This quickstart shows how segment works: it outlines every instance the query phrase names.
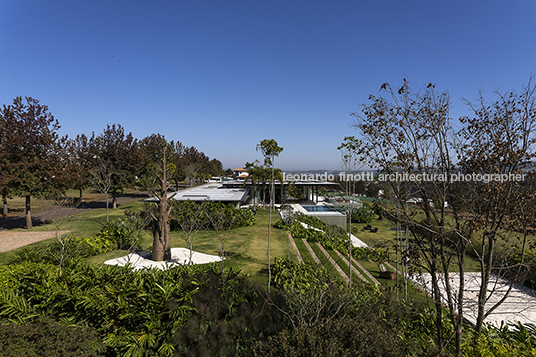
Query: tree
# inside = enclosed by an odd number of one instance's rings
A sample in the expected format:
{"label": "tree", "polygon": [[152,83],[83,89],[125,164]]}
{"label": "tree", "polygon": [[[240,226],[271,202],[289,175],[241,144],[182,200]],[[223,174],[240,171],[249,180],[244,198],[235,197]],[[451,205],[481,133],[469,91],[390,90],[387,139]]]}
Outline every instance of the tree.
{"label": "tree", "polygon": [[58,269],[63,268],[68,260],[78,253],[71,248],[73,248],[73,238],[74,240],[73,230],[77,227],[81,217],[79,216],[73,215],[78,204],[67,198],[60,196],[55,196],[53,199],[53,206],[48,212],[53,229],[52,233],[54,234],[57,243],[59,247],[59,251],[51,250],[51,253],[58,263]]}
{"label": "tree", "polygon": [[152,259],[155,261],[171,260],[170,224],[170,215],[173,207],[170,203],[169,200],[173,198],[175,193],[168,197],[167,165],[166,156],[166,142],[164,137],[160,137],[162,147],[161,166],[161,176],[159,177],[160,185],[160,192],[153,191],[154,196],[157,200],[154,204],[157,208],[156,212],[150,212],[153,219],[153,236]]}
{"label": "tree", "polygon": [[4,105],[0,117],[0,171],[2,174],[0,177],[0,189],[2,197],[3,207],[2,216],[8,216],[8,206],[7,199],[10,198],[17,172],[17,168],[22,160],[21,153],[22,144],[24,141],[24,132],[21,121],[16,119],[12,107]]}
{"label": "tree", "polygon": [[268,173],[258,160],[256,160],[252,163],[247,162],[245,166],[248,171],[248,175],[244,181],[244,186],[249,181],[253,184],[253,195],[254,207],[256,208],[258,203],[260,200],[259,186],[262,185],[263,190],[263,208],[265,201],[265,195],[264,195],[266,183],[268,180]]}
{"label": "tree", "polygon": [[[536,118],[534,107],[534,88],[531,84],[521,93],[509,92],[499,95],[499,99],[490,105],[485,105],[482,97],[479,106],[468,103],[475,113],[473,117],[461,118],[461,130],[455,130],[449,115],[451,104],[448,92],[436,93],[434,84],[429,84],[422,93],[412,93],[408,82],[404,80],[404,85],[395,91],[387,82],[379,90],[384,93],[378,97],[370,96],[371,104],[364,104],[362,113],[353,113],[356,119],[355,126],[366,140],[365,150],[370,154],[370,165],[378,168],[380,172],[392,186],[398,206],[383,205],[382,210],[411,231],[412,239],[406,257],[416,269],[427,271],[431,278],[431,293],[435,302],[436,342],[440,351],[446,347],[441,325],[443,317],[442,301],[446,303],[449,312],[448,316],[455,330],[456,355],[461,355],[462,329],[466,299],[464,294],[466,253],[468,249],[481,265],[480,276],[483,283],[477,297],[478,311],[476,329],[479,334],[486,316],[499,305],[485,308],[485,302],[494,291],[488,292],[491,273],[509,277],[512,285],[526,274],[526,230],[529,220],[520,221],[519,212],[530,212],[535,187],[523,187],[519,181],[494,182],[475,179],[479,175],[520,175],[524,167],[534,159],[534,125]],[[500,261],[495,260],[500,240],[517,236],[514,227],[525,232],[514,255],[505,253]],[[459,195],[459,186],[454,179],[460,175],[473,178],[468,180],[463,205],[457,204],[448,209],[444,203]],[[406,206],[407,193],[399,189],[400,180],[409,186],[405,188],[415,196],[420,204]],[[421,179],[411,179],[404,175],[418,175]],[[444,301],[441,292],[441,285],[444,285]],[[457,284],[451,277],[458,275]],[[450,273],[454,268],[458,273]]]}
{"label": "tree", "polygon": [[193,251],[193,245],[199,230],[206,228],[205,225],[206,205],[202,202],[181,201],[176,204],[173,210],[173,216],[174,220],[179,226],[182,232],[182,237],[187,244],[190,252],[189,259],[189,265],[192,261]]}
{"label": "tree", "polygon": [[261,151],[264,157],[265,161],[264,160],[265,165],[270,167],[272,172],[271,179],[271,188],[270,193],[271,197],[270,202],[269,225],[268,236],[268,291],[270,288],[271,273],[270,264],[270,248],[271,230],[272,222],[271,218],[272,216],[272,212],[274,208],[275,198],[274,179],[275,175],[274,170],[274,165],[275,157],[278,157],[283,150],[274,139],[263,139],[257,146],[257,151]]}
{"label": "tree", "polygon": [[347,179],[344,182],[346,194],[348,200],[346,210],[348,222],[348,235],[349,245],[348,249],[349,253],[349,283],[351,287],[352,268],[351,263],[352,259],[352,250],[351,227],[353,210],[354,210],[352,197],[355,191],[355,184],[356,180],[354,178],[358,170],[362,167],[361,163],[362,159],[360,156],[360,149],[362,145],[362,142],[353,136],[345,137],[341,145],[337,148],[341,153],[341,168],[345,171]]}
{"label": "tree", "polygon": [[96,163],[89,149],[89,144],[87,136],[84,134],[80,134],[75,137],[75,139],[69,141],[67,147],[66,160],[68,167],[69,187],[79,190],[79,200],[82,201],[83,197],[83,190],[91,184],[92,171]]}
{"label": "tree", "polygon": [[113,208],[116,208],[117,198],[120,193],[127,187],[134,185],[137,176],[141,175],[143,159],[143,153],[138,140],[133,137],[132,133],[125,134],[124,128],[119,124],[107,125],[107,128],[97,137],[94,132],[89,141],[89,148],[98,164],[105,165],[112,171],[110,191],[113,197]]}
{"label": "tree", "polygon": [[187,165],[184,169],[184,174],[186,178],[186,180],[190,182],[190,186],[193,186],[195,178],[196,179],[197,178],[199,169],[198,164],[192,163]]}
{"label": "tree", "polygon": [[2,156],[2,164],[8,174],[1,184],[4,198],[10,191],[26,197],[26,228],[32,229],[31,206],[31,196],[39,197],[54,192],[60,192],[64,189],[63,182],[60,178],[65,164],[60,159],[60,143],[65,142],[66,136],[60,139],[57,133],[60,127],[58,122],[48,110],[48,106],[39,104],[39,101],[30,97],[26,97],[24,102],[20,96],[13,100],[13,105],[3,107],[2,145],[7,147],[5,152]]}
{"label": "tree", "polygon": [[234,213],[229,213],[229,208],[223,203],[214,203],[208,207],[206,213],[218,240],[217,251],[221,259],[221,269],[222,285],[224,282],[224,274],[225,252],[225,239],[229,230],[233,227],[236,221],[237,217]]}
{"label": "tree", "polygon": [[163,142],[166,140],[159,134],[152,134],[140,140],[140,147],[142,152],[143,162],[141,174],[141,180],[146,180],[142,184],[149,193],[159,189],[160,183],[156,183],[157,177],[161,171],[161,164],[163,148],[165,144],[166,160],[168,168],[167,175],[168,179],[174,176],[176,172],[175,147],[174,142]]}
{"label": "tree", "polygon": [[92,186],[104,196],[106,204],[106,218],[109,223],[109,194],[112,184],[112,171],[108,165],[104,162],[101,162],[98,166],[94,168],[91,172],[90,183],[91,181]]}
{"label": "tree", "polygon": [[365,192],[367,197],[378,197],[379,190],[378,183],[373,181],[371,182],[369,182],[366,187],[366,192]]}
{"label": "tree", "polygon": [[[491,180],[487,183],[478,181],[470,182],[468,194],[470,201],[466,201],[469,216],[466,237],[473,254],[479,262],[482,281],[477,299],[478,313],[476,321],[476,332],[481,333],[485,319],[506,299],[515,282],[523,282],[529,273],[529,250],[528,227],[534,227],[536,213],[534,203],[536,188],[534,184],[534,172],[525,170],[532,165],[536,157],[534,149],[536,141],[536,86],[530,81],[522,91],[496,92],[497,100],[487,103],[481,93],[477,103],[466,102],[473,112],[472,117],[464,117],[459,120],[464,126],[459,133],[463,139],[462,154],[459,166],[464,174],[477,173],[491,177],[498,175],[509,178],[503,181]],[[511,282],[504,297],[490,307],[486,306],[493,274],[502,277],[507,277]],[[523,180],[511,178],[519,175]],[[520,236],[511,232],[520,232]],[[525,183],[525,176],[529,179]]]}

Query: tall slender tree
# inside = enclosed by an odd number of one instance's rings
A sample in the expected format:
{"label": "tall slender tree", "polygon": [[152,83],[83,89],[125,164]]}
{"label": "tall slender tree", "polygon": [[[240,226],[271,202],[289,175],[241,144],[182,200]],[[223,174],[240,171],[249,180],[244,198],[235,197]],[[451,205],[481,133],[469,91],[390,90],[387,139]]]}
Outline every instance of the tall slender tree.
{"label": "tall slender tree", "polygon": [[347,226],[348,230],[349,250],[349,284],[352,285],[352,271],[351,267],[352,261],[352,252],[351,225],[352,215],[354,208],[353,199],[353,195],[355,192],[355,185],[356,181],[354,178],[357,172],[362,166],[359,164],[363,161],[360,154],[360,149],[362,145],[362,142],[353,136],[345,137],[341,145],[337,148],[341,153],[341,167],[346,173],[346,180],[342,183],[346,192],[348,201],[347,204],[347,217],[348,221]]}
{"label": "tall slender tree", "polygon": [[261,151],[264,157],[264,161],[265,165],[271,168],[271,184],[270,197],[271,195],[270,204],[269,220],[268,235],[268,290],[270,290],[271,279],[270,250],[271,237],[272,215],[272,211],[274,210],[275,198],[275,191],[274,182],[275,172],[274,165],[275,157],[278,157],[283,150],[274,139],[263,139],[257,146],[257,151]]}

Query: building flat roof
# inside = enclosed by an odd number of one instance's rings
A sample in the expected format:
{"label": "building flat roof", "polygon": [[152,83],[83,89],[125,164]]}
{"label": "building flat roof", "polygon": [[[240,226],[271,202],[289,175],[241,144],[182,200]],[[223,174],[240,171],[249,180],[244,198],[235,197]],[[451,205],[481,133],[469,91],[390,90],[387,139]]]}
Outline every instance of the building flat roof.
{"label": "building flat roof", "polygon": [[209,183],[203,185],[185,189],[170,194],[175,194],[172,199],[183,201],[187,200],[196,201],[202,201],[207,200],[221,202],[242,202],[246,200],[249,190],[241,188],[224,188],[220,183]]}
{"label": "building flat roof", "polygon": [[[339,184],[335,182],[323,181],[284,181],[283,184],[288,185],[292,184],[299,187],[308,186],[339,186]],[[232,180],[228,181],[224,181],[227,186],[236,185],[244,186],[244,184],[247,186],[251,186],[252,184],[251,180]],[[280,180],[274,180],[274,184],[277,186],[281,184]],[[269,184],[269,180],[267,180],[265,184]]]}

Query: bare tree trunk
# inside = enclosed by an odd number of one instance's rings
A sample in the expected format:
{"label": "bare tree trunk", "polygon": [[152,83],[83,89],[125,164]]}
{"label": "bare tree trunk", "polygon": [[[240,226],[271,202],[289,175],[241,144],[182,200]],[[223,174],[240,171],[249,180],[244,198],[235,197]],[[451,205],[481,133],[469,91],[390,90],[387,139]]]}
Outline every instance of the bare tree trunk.
{"label": "bare tree trunk", "polygon": [[[162,242],[163,250],[163,260],[171,260],[170,243],[170,231],[169,214],[167,198],[167,192],[164,192],[161,199],[160,212],[159,229],[162,234],[160,238]],[[165,183],[163,180],[163,186]]]}
{"label": "bare tree trunk", "polygon": [[[484,321],[486,316],[485,309],[485,304],[488,297],[488,291],[489,280],[491,275],[492,261],[493,256],[492,254],[494,247],[494,241],[493,236],[488,239],[489,249],[487,254],[480,255],[486,258],[481,260],[481,283],[477,301],[478,307],[477,319],[476,321],[475,328],[476,331],[479,336],[482,331]],[[483,252],[486,246],[484,241],[482,250]]]}
{"label": "bare tree trunk", "polygon": [[27,229],[31,229],[33,228],[31,214],[31,196],[29,195],[28,194],[25,198],[25,202],[26,220],[26,227]]}
{"label": "bare tree trunk", "polygon": [[156,261],[160,261],[164,260],[164,246],[161,237],[160,229],[160,225],[156,222],[154,222],[153,225],[153,239],[152,256],[152,260]]}
{"label": "bare tree trunk", "polygon": [[4,194],[2,198],[3,204],[3,212],[2,214],[5,218],[8,214],[8,209],[7,198]]}
{"label": "bare tree trunk", "polygon": [[171,260],[170,231],[170,224],[169,219],[171,208],[168,203],[167,191],[166,156],[165,146],[164,145],[162,164],[161,188],[160,193],[157,197],[159,198],[158,209],[159,207],[158,217],[153,227],[153,244],[152,259],[155,261]]}
{"label": "bare tree trunk", "polygon": [[106,221],[109,222],[109,198],[107,193],[106,196]]}
{"label": "bare tree trunk", "polygon": [[[270,204],[269,221],[268,242],[268,293],[270,292],[271,280],[271,271],[270,258],[271,260],[270,253],[271,233],[272,217],[273,203],[272,196],[271,198],[270,196]],[[272,164],[272,183],[270,189],[270,194],[271,197],[274,192],[273,179],[274,174],[273,169],[273,162]]]}

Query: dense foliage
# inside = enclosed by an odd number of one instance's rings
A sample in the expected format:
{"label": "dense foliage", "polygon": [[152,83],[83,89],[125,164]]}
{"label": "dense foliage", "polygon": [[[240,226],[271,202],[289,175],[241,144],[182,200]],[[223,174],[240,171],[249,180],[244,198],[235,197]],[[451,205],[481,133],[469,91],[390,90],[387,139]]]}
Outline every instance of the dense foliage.
{"label": "dense foliage", "polygon": [[58,241],[51,243],[35,245],[23,248],[16,253],[14,262],[19,263],[26,262],[58,264],[61,255],[63,254],[64,265],[74,265],[88,257],[108,252],[116,249],[120,249],[132,251],[140,248],[139,243],[140,236],[145,225],[142,212],[131,210],[127,210],[125,215],[103,225],[103,226],[97,235],[93,237],[69,237],[64,240],[65,247]]}
{"label": "dense foliage", "polygon": [[220,281],[221,273],[213,266],[191,266],[163,271],[157,269],[138,272],[116,266],[86,266],[81,264],[60,270],[49,264],[25,263],[0,267],[0,318],[18,322],[30,321],[41,316],[45,316],[73,324],[87,325],[98,331],[107,348],[108,355],[138,355],[142,356],[184,354],[196,354],[204,350],[216,355],[220,351],[228,351],[219,355],[233,355],[247,351],[249,340],[257,336],[278,331],[278,312],[263,307],[263,298],[257,294],[257,289],[235,271],[228,270],[224,276],[225,284]]}
{"label": "dense foliage", "polygon": [[376,212],[371,208],[368,206],[364,206],[360,208],[353,209],[351,217],[352,223],[369,223],[373,221],[377,216]]}
{"label": "dense foliage", "polygon": [[[208,355],[231,356],[274,356],[289,355],[300,356],[341,355],[376,356],[439,355],[430,339],[434,328],[433,315],[426,306],[399,300],[387,290],[371,285],[362,285],[351,290],[343,283],[331,280],[330,273],[316,265],[303,264],[278,258],[273,265],[273,291],[267,295],[265,288],[234,270],[225,270],[223,277],[217,265],[187,266],[164,271],[154,270],[135,271],[115,266],[90,266],[79,264],[67,266],[60,270],[53,264],[28,262],[0,267],[0,321],[0,356],[10,356],[9,351],[24,351],[26,355],[103,356],[195,356]],[[519,325],[501,329],[489,329],[475,342],[469,334],[463,348],[466,356],[518,355],[536,356],[536,333],[532,327]],[[442,329],[450,336],[454,330],[446,318]]]}
{"label": "dense foliage", "polygon": [[78,326],[73,326],[58,322],[47,318],[43,318],[34,322],[26,321],[20,324],[3,322],[5,323],[0,322],[0,357],[15,357],[24,356],[31,357],[35,356],[46,357],[55,357],[59,356],[68,357],[92,357],[105,356],[105,347],[98,333],[93,328]]}

